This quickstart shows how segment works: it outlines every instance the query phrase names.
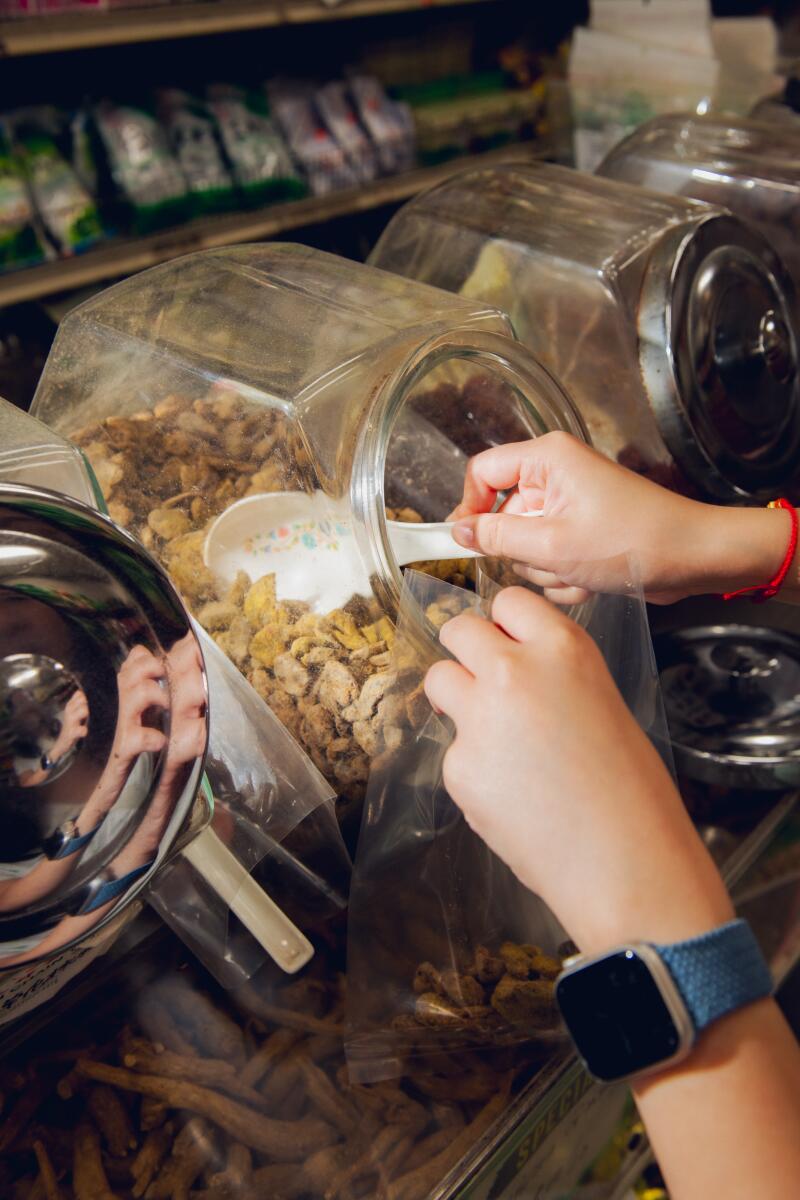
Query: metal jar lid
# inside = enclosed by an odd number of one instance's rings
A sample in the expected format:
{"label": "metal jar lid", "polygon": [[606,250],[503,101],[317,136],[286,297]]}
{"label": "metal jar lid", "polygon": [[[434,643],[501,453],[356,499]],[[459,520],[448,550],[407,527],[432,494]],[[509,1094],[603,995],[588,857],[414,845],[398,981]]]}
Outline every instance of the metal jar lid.
{"label": "metal jar lid", "polygon": [[782,631],[734,624],[693,627],[657,635],[654,642],[671,739],[678,769],[688,777],[710,784],[739,788],[786,790],[800,786],[800,639]]}
{"label": "metal jar lid", "polygon": [[143,885],[182,826],[200,784],[208,734],[207,690],[200,648],[183,604],[164,572],[134,539],[89,507],[47,490],[0,484],[0,968],[64,946],[111,917]]}
{"label": "metal jar lid", "polygon": [[758,232],[733,217],[713,212],[700,223],[676,227],[665,234],[651,255],[642,289],[638,323],[640,363],[646,390],[664,441],[680,468],[701,494],[728,501],[750,497],[771,499],[800,477],[800,391],[794,286],[775,253]]}

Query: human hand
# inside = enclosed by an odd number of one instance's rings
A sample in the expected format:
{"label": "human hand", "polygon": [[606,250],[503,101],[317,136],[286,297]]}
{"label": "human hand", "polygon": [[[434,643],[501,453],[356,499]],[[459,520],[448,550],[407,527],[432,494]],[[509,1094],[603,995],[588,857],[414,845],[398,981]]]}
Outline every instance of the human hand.
{"label": "human hand", "polygon": [[147,724],[146,717],[149,709],[167,710],[169,697],[161,684],[166,672],[163,662],[144,646],[138,645],[131,650],[117,675],[118,700],[117,724],[108,768],[117,777],[125,778],[138,755],[146,752],[157,753],[166,747],[167,738],[164,732]]}
{"label": "human hand", "polygon": [[197,641],[193,633],[189,632],[177,641],[168,653],[166,662],[171,696],[171,726],[166,765],[168,770],[177,768],[195,760],[203,754],[207,737],[206,705],[207,701],[202,659]]}
{"label": "human hand", "polygon": [[[534,440],[489,449],[471,460],[467,469],[463,501],[453,515],[455,540],[463,546],[477,547],[489,555],[512,559],[520,576],[544,589],[546,597],[564,605],[583,602],[591,592],[622,592],[634,582],[641,585],[649,601],[665,604],[691,594],[729,590],[768,580],[780,563],[787,539],[786,515],[750,509],[733,509],[704,504],[673,493],[622,467],[566,433],[554,432]],[[499,513],[491,513],[498,492],[516,488]],[[534,521],[521,519],[518,513],[538,509],[544,516]]]}
{"label": "human hand", "polygon": [[438,662],[429,670],[424,687],[433,706],[453,719],[457,732],[444,760],[444,784],[470,825],[527,886],[542,896],[583,951],[600,951],[626,940],[672,941],[698,934],[731,918],[731,906],[721,880],[695,830],[659,756],[629,713],[590,635],[545,600],[521,588],[509,588],[495,598],[491,622],[466,613],[443,626],[440,640],[457,659]]}
{"label": "human hand", "polygon": [[166,656],[166,669],[170,694],[170,732],[165,759],[159,782],[141,822],[121,855],[122,873],[150,860],[156,855],[165,831],[185,786],[190,767],[203,755],[207,740],[206,693],[201,654],[195,636],[190,632],[173,645]]}
{"label": "human hand", "polygon": [[77,742],[87,736],[88,729],[89,711],[88,702],[85,694],[81,689],[77,689],[71,696],[64,709],[63,720],[58,735],[49,752],[49,757],[53,763],[57,762],[69,752]]}

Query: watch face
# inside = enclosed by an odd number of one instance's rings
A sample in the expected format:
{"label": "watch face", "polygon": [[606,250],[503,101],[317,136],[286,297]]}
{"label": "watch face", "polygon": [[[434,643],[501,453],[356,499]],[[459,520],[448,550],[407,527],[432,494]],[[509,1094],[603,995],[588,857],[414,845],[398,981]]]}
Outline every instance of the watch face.
{"label": "watch face", "polygon": [[41,844],[45,857],[51,860],[58,858],[60,854],[63,850],[69,838],[62,829],[58,829],[46,837]]}
{"label": "watch face", "polygon": [[563,1017],[578,1050],[591,1074],[600,1080],[611,1081],[635,1074],[675,1057],[683,1047],[681,1032],[664,999],[648,964],[635,949],[626,948],[585,964],[561,976],[556,985],[556,997]]}

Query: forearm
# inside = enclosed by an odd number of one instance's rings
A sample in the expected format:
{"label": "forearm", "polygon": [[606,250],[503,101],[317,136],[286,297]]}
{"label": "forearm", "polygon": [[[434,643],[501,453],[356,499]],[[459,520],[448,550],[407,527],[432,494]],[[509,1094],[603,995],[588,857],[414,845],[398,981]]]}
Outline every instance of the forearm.
{"label": "forearm", "polygon": [[800,1049],[775,1002],[766,999],[723,1018],[702,1035],[689,1058],[672,1069],[646,1079],[634,1087],[635,1098],[673,1200],[706,1200],[711,1195],[733,1200],[783,1200],[797,1194],[800,1178]]}
{"label": "forearm", "polygon": [[[726,593],[749,587],[768,583],[778,572],[788,548],[791,529],[791,516],[783,510],[763,508],[738,508],[707,505],[697,505],[689,528],[670,530],[675,543],[672,554],[683,559],[679,568],[688,591],[695,594]],[[781,600],[796,603],[800,602],[800,550],[797,550],[780,593]],[[684,549],[679,548],[684,538]]]}
{"label": "forearm", "polygon": [[[717,1022],[701,1035],[688,1058],[671,1069],[645,1078],[633,1086],[637,1102],[673,1200],[705,1200],[712,1195],[736,1200],[783,1200],[796,1192],[800,1178],[800,1049],[773,1000],[765,1000],[748,1006]],[[597,881],[598,904],[580,909],[560,904],[559,914],[582,950],[597,955],[629,942],[676,943],[719,927],[734,916],[733,907],[720,878],[696,832],[670,809],[673,797],[665,792],[658,805],[665,818],[662,828],[636,829],[635,813],[631,818],[632,834],[598,842],[597,853],[606,882]]]}
{"label": "forearm", "polygon": [[34,903],[54,893],[75,868],[77,859],[68,857],[61,859],[43,860],[24,876],[6,880],[0,883],[0,912],[7,912],[17,910]]}

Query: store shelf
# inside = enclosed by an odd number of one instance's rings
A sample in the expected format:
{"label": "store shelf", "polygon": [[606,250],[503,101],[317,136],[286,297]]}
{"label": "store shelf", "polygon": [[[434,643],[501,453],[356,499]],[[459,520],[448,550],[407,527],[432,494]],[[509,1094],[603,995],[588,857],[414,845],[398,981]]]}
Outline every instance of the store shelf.
{"label": "store shelf", "polygon": [[481,154],[450,160],[446,163],[380,179],[361,187],[275,205],[253,211],[203,218],[147,236],[115,241],[81,255],[0,275],[0,308],[126,275],[191,252],[230,244],[267,239],[297,229],[404,200],[466,168],[493,164],[522,156],[539,158],[547,156],[544,143],[531,142],[511,145]]}
{"label": "store shelf", "polygon": [[491,2],[487,0],[343,0],[330,6],[319,0],[207,0],[199,3],[171,4],[160,7],[89,13],[76,12],[44,17],[0,22],[0,57],[14,57],[70,51],[79,49],[192,37],[293,24],[308,23]]}

